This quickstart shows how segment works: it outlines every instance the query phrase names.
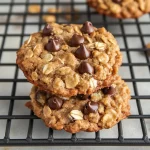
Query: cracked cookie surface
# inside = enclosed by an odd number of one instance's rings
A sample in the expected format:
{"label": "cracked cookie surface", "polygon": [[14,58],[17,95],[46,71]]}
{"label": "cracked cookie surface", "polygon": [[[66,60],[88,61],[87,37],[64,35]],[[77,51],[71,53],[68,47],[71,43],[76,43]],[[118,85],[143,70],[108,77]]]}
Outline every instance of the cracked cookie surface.
{"label": "cracked cookie surface", "polygon": [[71,133],[74,133],[82,131],[94,132],[106,128],[110,128],[116,124],[121,120],[125,118],[130,115],[130,108],[129,104],[130,96],[130,91],[128,87],[124,81],[117,75],[113,84],[109,87],[99,90],[91,95],[87,97],[82,96],[78,96],[72,97],[68,99],[61,98],[47,93],[34,86],[33,87],[30,94],[31,100],[25,104],[28,108],[32,109],[35,114],[45,122],[46,126],[54,129],[59,130],[63,129]]}
{"label": "cracked cookie surface", "polygon": [[99,89],[108,86],[113,82],[114,78],[118,71],[118,69],[122,62],[122,56],[120,50],[116,41],[112,34],[106,31],[105,28],[94,28],[91,22],[86,22],[82,25],[72,24],[69,25],[63,24],[60,25],[55,23],[47,24],[44,29],[37,33],[33,33],[27,41],[25,42],[17,53],[17,63],[29,81],[42,89],[57,95],[69,97],[79,94],[90,94]]}
{"label": "cracked cookie surface", "polygon": [[100,13],[100,14],[104,14],[110,16],[118,18],[137,18],[141,16],[146,13],[149,13],[150,11],[150,1],[148,0],[87,0],[88,5],[96,9],[96,11]]}

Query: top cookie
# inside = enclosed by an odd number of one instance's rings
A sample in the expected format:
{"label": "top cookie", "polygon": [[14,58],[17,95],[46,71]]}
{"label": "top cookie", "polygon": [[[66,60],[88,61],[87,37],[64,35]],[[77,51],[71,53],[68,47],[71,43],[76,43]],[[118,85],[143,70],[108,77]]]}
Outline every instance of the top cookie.
{"label": "top cookie", "polygon": [[99,13],[107,15],[118,18],[137,18],[146,13],[150,12],[150,1],[148,0],[87,0],[89,6],[94,7]]}
{"label": "top cookie", "polygon": [[17,63],[22,70],[29,81],[42,89],[50,92],[54,94],[66,97],[70,97],[79,94],[92,94],[95,90],[111,85],[122,61],[122,56],[120,50],[116,41],[112,34],[108,32],[103,28],[94,28],[91,22],[86,22],[82,25],[78,25],[72,24],[68,25],[64,24],[60,25],[55,23],[47,24],[42,31],[32,34],[28,40],[24,44],[17,53]]}

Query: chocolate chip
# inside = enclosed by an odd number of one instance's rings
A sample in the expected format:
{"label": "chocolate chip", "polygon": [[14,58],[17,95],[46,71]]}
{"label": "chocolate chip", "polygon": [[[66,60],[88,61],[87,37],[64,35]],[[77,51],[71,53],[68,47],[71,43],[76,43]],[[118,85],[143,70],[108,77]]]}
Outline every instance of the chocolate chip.
{"label": "chocolate chip", "polygon": [[52,40],[49,40],[47,44],[45,45],[45,49],[51,52],[56,52],[60,50],[60,45],[59,40],[54,39],[50,39]]}
{"label": "chocolate chip", "polygon": [[78,70],[80,74],[88,73],[89,74],[93,74],[94,73],[94,69],[90,64],[86,62],[82,62],[79,67]]}
{"label": "chocolate chip", "polygon": [[121,0],[113,0],[114,3],[121,3],[123,1]]}
{"label": "chocolate chip", "polygon": [[89,34],[93,32],[94,32],[94,28],[91,22],[86,21],[83,25],[81,29],[82,32],[85,33]]}
{"label": "chocolate chip", "polygon": [[98,108],[98,104],[97,103],[92,101],[88,101],[86,105],[85,106],[83,111],[85,112],[83,113],[87,115],[91,113],[96,113],[96,112]]}
{"label": "chocolate chip", "polygon": [[61,108],[63,104],[63,100],[61,98],[54,96],[50,97],[48,100],[48,104],[51,109],[55,110],[56,109],[57,110]]}
{"label": "chocolate chip", "polygon": [[48,24],[46,24],[43,30],[42,34],[45,36],[50,36],[52,32],[52,27]]}
{"label": "chocolate chip", "polygon": [[89,56],[90,58],[90,51],[88,51],[86,47],[82,44],[81,44],[79,48],[75,51],[75,56],[80,59],[83,60],[88,58]]}
{"label": "chocolate chip", "polygon": [[89,95],[79,94],[78,93],[77,98],[81,100],[85,100],[89,98]]}
{"label": "chocolate chip", "polygon": [[71,39],[70,42],[70,46],[78,46],[82,43],[84,43],[84,37],[80,35],[76,34],[74,34]]}
{"label": "chocolate chip", "polygon": [[113,96],[115,93],[115,88],[111,86],[109,87],[103,88],[102,91],[105,95],[106,94]]}

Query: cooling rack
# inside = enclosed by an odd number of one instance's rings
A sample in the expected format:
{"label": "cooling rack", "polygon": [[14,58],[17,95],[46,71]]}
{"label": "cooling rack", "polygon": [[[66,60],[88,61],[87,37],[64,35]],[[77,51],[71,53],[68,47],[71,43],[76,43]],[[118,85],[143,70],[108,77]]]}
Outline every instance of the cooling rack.
{"label": "cooling rack", "polygon": [[[36,0],[36,4],[41,6],[41,12],[36,14],[30,14],[27,10],[29,5],[35,4],[34,0],[28,0],[24,1],[16,0],[1,0],[0,3],[0,146],[29,146],[34,145],[38,146],[55,145],[65,145],[63,146],[72,145],[76,146],[79,145],[95,145],[99,146],[104,145],[150,145],[150,87],[150,61],[147,53],[148,49],[144,48],[146,43],[150,42],[150,17],[148,13],[139,19],[130,19],[124,20],[111,18],[98,14],[93,10],[87,6],[85,0],[46,0],[44,1]],[[83,132],[75,134],[70,134],[64,131],[56,131],[45,127],[42,121],[26,108],[23,106],[29,99],[29,94],[31,86],[27,81],[15,63],[16,55],[16,51],[29,36],[33,32],[39,31],[45,24],[42,20],[43,14],[47,14],[46,9],[50,7],[63,8],[70,7],[71,11],[70,13],[66,12],[60,13],[53,13],[56,17],[56,21],[59,23],[82,23],[87,20],[92,21],[93,24],[98,27],[103,26],[113,33],[119,43],[123,56],[123,63],[120,69],[120,73],[123,78],[128,84],[131,90],[132,98],[130,102],[131,106],[131,114],[127,119],[122,121],[111,129],[90,133]],[[63,16],[71,14],[71,20],[65,20]],[[78,15],[80,19],[74,20],[74,15]],[[79,11],[73,11],[77,9]]]}

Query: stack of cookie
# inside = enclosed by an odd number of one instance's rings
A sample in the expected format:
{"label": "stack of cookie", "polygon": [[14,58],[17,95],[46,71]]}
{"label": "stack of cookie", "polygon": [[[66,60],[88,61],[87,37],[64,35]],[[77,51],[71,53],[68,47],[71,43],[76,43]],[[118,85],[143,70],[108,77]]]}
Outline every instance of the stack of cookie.
{"label": "stack of cookie", "polygon": [[92,23],[87,21],[82,25],[72,24],[68,25],[64,24],[59,25],[55,23],[47,24],[42,31],[32,34],[29,39],[25,42],[17,53],[17,63],[29,81],[34,84],[30,96],[32,100],[25,105],[34,111],[34,113],[43,120],[48,127],[59,130],[63,129],[69,132],[74,133],[81,131],[97,131],[104,128],[109,128],[113,126],[122,119],[127,117],[130,113],[129,98],[130,100],[130,92],[125,82],[121,79],[117,73],[122,61],[122,56],[118,45],[115,39],[111,33],[107,32],[105,28],[97,28],[92,25]]}

